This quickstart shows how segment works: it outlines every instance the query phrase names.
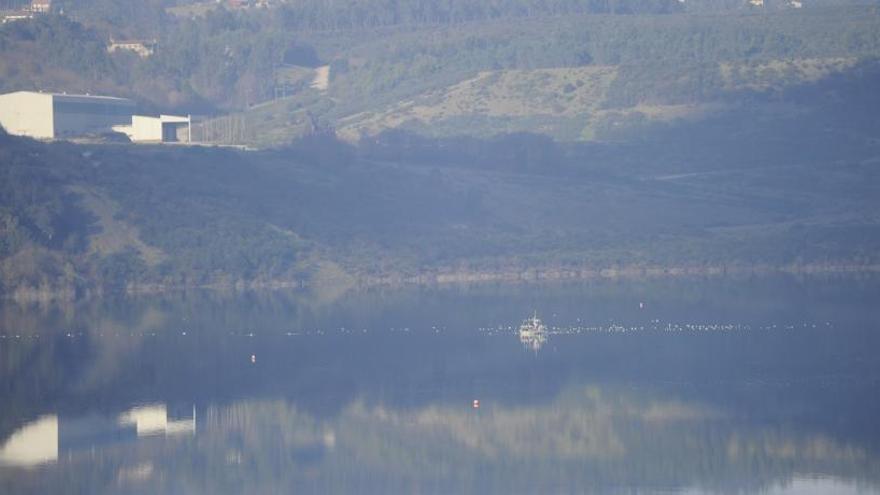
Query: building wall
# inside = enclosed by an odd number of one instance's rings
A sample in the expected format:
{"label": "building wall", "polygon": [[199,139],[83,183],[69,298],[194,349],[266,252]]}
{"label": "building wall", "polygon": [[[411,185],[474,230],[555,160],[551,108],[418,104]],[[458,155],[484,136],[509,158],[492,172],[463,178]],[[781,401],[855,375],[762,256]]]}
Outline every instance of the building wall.
{"label": "building wall", "polygon": [[131,126],[123,131],[127,134],[133,142],[149,143],[170,142],[189,142],[189,125],[190,121],[189,117],[184,117],[168,115],[161,115],[157,117],[138,115],[131,116]]}
{"label": "building wall", "polygon": [[54,127],[52,95],[32,92],[17,92],[0,95],[0,123],[7,132],[11,134],[42,139],[51,139],[55,137]]}
{"label": "building wall", "polygon": [[148,116],[135,115],[131,117],[132,133],[130,137],[133,142],[162,142],[163,130],[162,122],[159,118]]}
{"label": "building wall", "polygon": [[54,117],[54,131],[55,137],[75,136],[92,133],[110,132],[114,125],[128,124],[135,109],[133,101],[120,98],[82,96],[54,95],[53,103]]}

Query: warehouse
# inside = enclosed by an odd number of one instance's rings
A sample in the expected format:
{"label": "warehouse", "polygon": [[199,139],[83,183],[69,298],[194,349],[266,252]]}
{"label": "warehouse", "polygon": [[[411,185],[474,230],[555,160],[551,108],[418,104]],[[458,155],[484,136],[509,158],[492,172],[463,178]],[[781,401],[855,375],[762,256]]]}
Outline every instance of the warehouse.
{"label": "warehouse", "polygon": [[135,103],[129,99],[102,96],[80,95],[20,91],[12,93],[0,95],[0,123],[7,133],[41,139],[53,139],[111,132],[114,125],[128,124],[135,109]]}
{"label": "warehouse", "polygon": [[190,142],[190,129],[191,121],[190,117],[167,115],[154,116],[132,115],[130,125],[122,125],[114,126],[114,131],[125,133],[133,143],[171,143],[175,142],[186,143]]}

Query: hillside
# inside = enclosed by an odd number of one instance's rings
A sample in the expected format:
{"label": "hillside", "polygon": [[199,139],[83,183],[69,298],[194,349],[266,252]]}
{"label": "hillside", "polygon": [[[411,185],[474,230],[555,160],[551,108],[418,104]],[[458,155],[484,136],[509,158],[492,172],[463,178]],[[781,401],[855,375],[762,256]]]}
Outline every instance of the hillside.
{"label": "hillside", "polygon": [[637,131],[646,124],[717,117],[742,103],[777,96],[789,89],[833,75],[880,54],[880,17],[872,8],[835,8],[799,12],[783,11],[757,16],[747,12],[730,15],[599,16],[595,15],[494,20],[449,26],[429,26],[410,29],[392,28],[336,33],[307,33],[302,36],[330,66],[329,86],[323,90],[304,88],[290,96],[259,104],[233,117],[245,131],[232,142],[263,146],[281,146],[303,132],[305,122],[315,118],[351,142],[392,128],[434,137],[469,135],[487,137],[512,132],[535,132],[564,141],[602,141],[619,138],[620,131]]}
{"label": "hillside", "polygon": [[863,64],[764,101],[697,122],[679,121],[645,128],[638,138],[606,143],[561,144],[538,134],[510,134],[489,139],[465,138],[431,139],[414,134],[386,132],[355,147],[320,133],[278,150],[250,152],[219,148],[45,144],[5,136],[0,150],[2,237],[2,293],[23,298],[202,286],[229,287],[316,286],[504,278],[592,276],[602,273],[658,274],[669,271],[876,269],[880,247],[880,181],[878,175],[880,137],[872,123],[880,104],[876,91],[880,64]]}
{"label": "hillside", "polygon": [[[112,0],[71,0],[63,4],[64,13],[0,26],[0,91],[28,89],[113,94],[137,99],[145,111],[221,117],[198,130],[205,140],[265,147],[283,146],[317,125],[336,129],[350,141],[394,128],[432,136],[474,135],[485,137],[520,131],[545,134],[559,140],[600,141],[617,138],[605,131],[638,128],[642,123],[704,118],[725,113],[733,102],[769,95],[815,80],[880,55],[880,16],[876,6],[836,2],[806,2],[804,8],[794,9],[785,2],[768,2],[765,9],[743,8],[743,2],[692,2],[664,1],[568,2],[505,1],[488,4],[466,1],[444,3],[359,1],[357,9],[313,1],[273,2],[273,8],[233,10],[157,0],[130,5]],[[156,39],[155,53],[146,59],[127,52],[107,53],[109,39]],[[214,132],[233,121],[236,133]]]}

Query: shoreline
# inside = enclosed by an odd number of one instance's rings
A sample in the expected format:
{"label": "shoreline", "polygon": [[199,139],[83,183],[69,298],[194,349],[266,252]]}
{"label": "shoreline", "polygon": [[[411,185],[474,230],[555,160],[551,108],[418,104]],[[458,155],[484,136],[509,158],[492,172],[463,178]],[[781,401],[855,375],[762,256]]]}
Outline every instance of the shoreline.
{"label": "shoreline", "polygon": [[91,288],[64,287],[60,288],[21,287],[0,296],[0,301],[9,301],[21,304],[61,301],[74,301],[117,296],[134,297],[197,290],[240,293],[253,291],[308,290],[332,289],[344,292],[381,288],[430,287],[465,284],[559,282],[567,281],[660,279],[664,278],[793,275],[811,276],[875,274],[880,273],[880,264],[850,264],[815,263],[780,265],[758,264],[743,264],[696,266],[679,265],[675,266],[639,265],[599,268],[532,268],[501,270],[470,270],[446,268],[427,270],[415,275],[400,274],[323,277],[317,280],[262,280],[192,284],[131,283],[118,290],[107,290],[101,287]]}
{"label": "shoreline", "polygon": [[654,266],[628,266],[593,269],[589,268],[576,269],[532,268],[521,270],[489,271],[455,271],[438,270],[434,272],[411,276],[399,276],[369,277],[364,287],[380,286],[435,285],[461,283],[504,282],[566,281],[608,279],[606,280],[623,279],[631,280],[699,276],[717,277],[722,276],[787,274],[794,275],[849,274],[866,273],[880,273],[880,264],[859,265],[853,264],[820,264],[786,265],[761,265],[687,266],[683,265],[666,267]]}

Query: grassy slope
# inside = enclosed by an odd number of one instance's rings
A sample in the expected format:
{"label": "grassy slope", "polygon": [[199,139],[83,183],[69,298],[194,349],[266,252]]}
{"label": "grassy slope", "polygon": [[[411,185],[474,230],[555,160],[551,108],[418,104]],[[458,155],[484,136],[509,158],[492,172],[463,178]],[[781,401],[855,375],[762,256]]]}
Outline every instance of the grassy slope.
{"label": "grassy slope", "polygon": [[[855,60],[880,54],[880,18],[875,7],[777,10],[760,15],[747,11],[717,15],[587,15],[518,17],[457,23],[399,25],[370,29],[352,29],[329,32],[286,29],[263,10],[251,11],[193,24],[167,21],[155,56],[148,59],[106,53],[107,26],[99,23],[91,30],[65,17],[42,18],[32,23],[12,23],[0,30],[0,88],[98,92],[133,97],[145,105],[144,111],[209,113],[219,108],[241,111],[232,125],[218,121],[210,140],[231,140],[258,146],[281,146],[308,130],[313,119],[338,129],[348,138],[397,127],[435,136],[466,135],[490,136],[513,131],[539,132],[564,140],[608,140],[617,130],[638,128],[642,123],[704,118],[727,110],[729,101],[747,94],[771,93],[848,67]],[[331,64],[327,90],[309,88],[314,69],[277,67],[287,46],[293,42],[313,44],[322,63]],[[282,82],[296,95],[275,101],[268,101]]]}
{"label": "grassy slope", "polygon": [[724,113],[732,101],[775,93],[849,69],[859,59],[880,54],[879,19],[873,9],[844,9],[777,12],[765,15],[580,16],[478,22],[448,27],[443,26],[305,35],[326,60],[333,60],[328,91],[305,90],[294,96],[259,106],[241,115],[249,130],[244,142],[267,146],[283,144],[302,131],[306,112],[340,131],[348,140],[396,127],[431,136],[471,135],[486,136],[519,131],[539,132],[564,140],[613,140],[614,131],[638,128],[641,124],[685,119],[698,120]]}

